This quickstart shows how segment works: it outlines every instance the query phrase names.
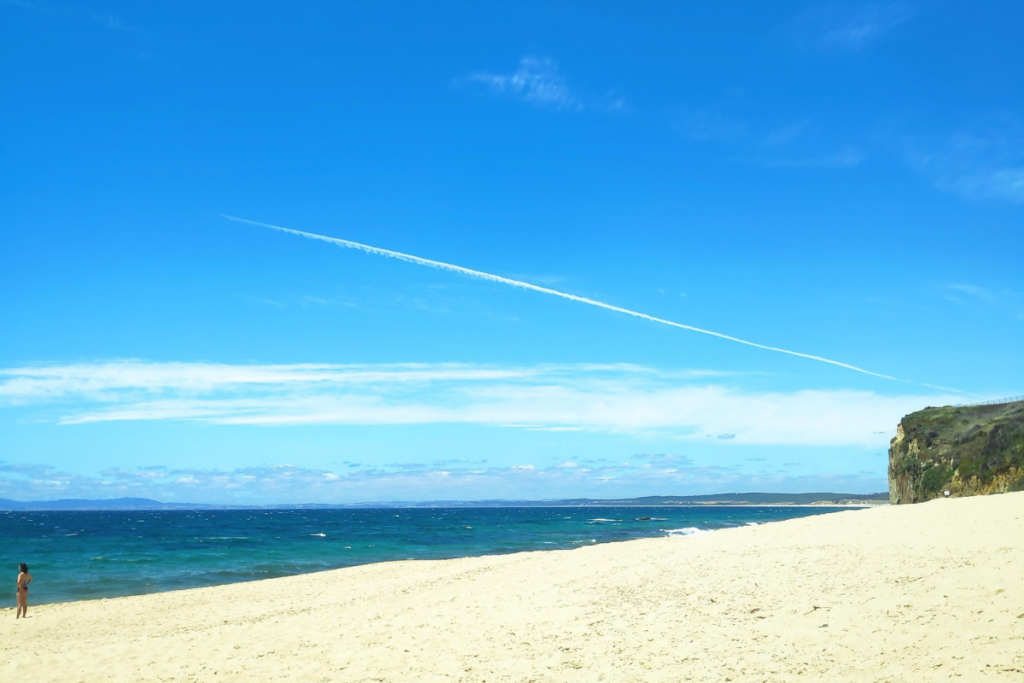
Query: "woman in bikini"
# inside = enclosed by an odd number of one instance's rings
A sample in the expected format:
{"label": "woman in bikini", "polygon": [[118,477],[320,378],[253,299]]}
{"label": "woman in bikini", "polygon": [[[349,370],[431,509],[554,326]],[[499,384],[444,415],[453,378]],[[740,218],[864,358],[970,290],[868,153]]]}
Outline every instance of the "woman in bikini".
{"label": "woman in bikini", "polygon": [[17,591],[16,595],[17,605],[17,612],[16,619],[22,616],[27,616],[27,602],[29,585],[33,579],[29,571],[27,564],[21,563],[19,567],[19,573],[17,579]]}

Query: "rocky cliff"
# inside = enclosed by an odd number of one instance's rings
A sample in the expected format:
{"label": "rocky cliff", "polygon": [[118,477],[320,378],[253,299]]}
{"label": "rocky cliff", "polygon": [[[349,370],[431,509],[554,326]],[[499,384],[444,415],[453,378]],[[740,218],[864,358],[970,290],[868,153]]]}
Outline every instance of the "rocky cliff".
{"label": "rocky cliff", "polygon": [[929,408],[908,415],[903,418],[890,445],[888,475],[891,504],[919,502],[942,496],[947,489],[955,497],[1024,490],[1024,401],[999,405]]}

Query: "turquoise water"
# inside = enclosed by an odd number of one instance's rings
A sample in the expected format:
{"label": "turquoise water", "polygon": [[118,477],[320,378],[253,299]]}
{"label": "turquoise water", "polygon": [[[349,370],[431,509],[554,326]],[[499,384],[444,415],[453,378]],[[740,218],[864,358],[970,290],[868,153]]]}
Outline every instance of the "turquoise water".
{"label": "turquoise water", "polygon": [[769,522],[830,512],[837,508],[723,507],[698,506],[665,508],[494,508],[283,510],[0,512],[0,570],[9,572],[9,591],[0,592],[0,607],[13,607],[17,564],[27,562],[35,579],[31,589],[30,604],[133,595],[291,575],[375,562],[410,559],[437,559],[551,549],[567,549],[583,545],[657,536],[685,536],[727,527]]}

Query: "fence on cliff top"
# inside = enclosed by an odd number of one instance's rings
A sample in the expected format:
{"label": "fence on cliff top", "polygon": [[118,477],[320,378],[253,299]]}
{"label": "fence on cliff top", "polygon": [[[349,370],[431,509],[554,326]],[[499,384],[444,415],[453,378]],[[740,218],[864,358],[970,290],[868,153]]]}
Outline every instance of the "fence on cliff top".
{"label": "fence on cliff top", "polygon": [[980,402],[965,404],[963,404],[959,407],[971,407],[989,405],[997,405],[1010,403],[1024,401],[1024,395],[1018,395],[1018,396],[996,399]]}

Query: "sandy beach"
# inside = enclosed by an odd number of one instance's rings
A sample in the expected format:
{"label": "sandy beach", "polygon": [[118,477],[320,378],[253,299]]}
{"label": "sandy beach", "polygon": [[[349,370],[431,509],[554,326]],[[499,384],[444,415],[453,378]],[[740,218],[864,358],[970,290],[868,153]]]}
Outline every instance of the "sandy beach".
{"label": "sandy beach", "polygon": [[438,561],[393,562],[280,579],[135,597],[32,607],[27,620],[15,621],[13,609],[0,612],[0,679],[7,681],[511,681],[841,681],[1024,681],[1024,492],[836,513],[685,538],[658,538],[556,551]]}

